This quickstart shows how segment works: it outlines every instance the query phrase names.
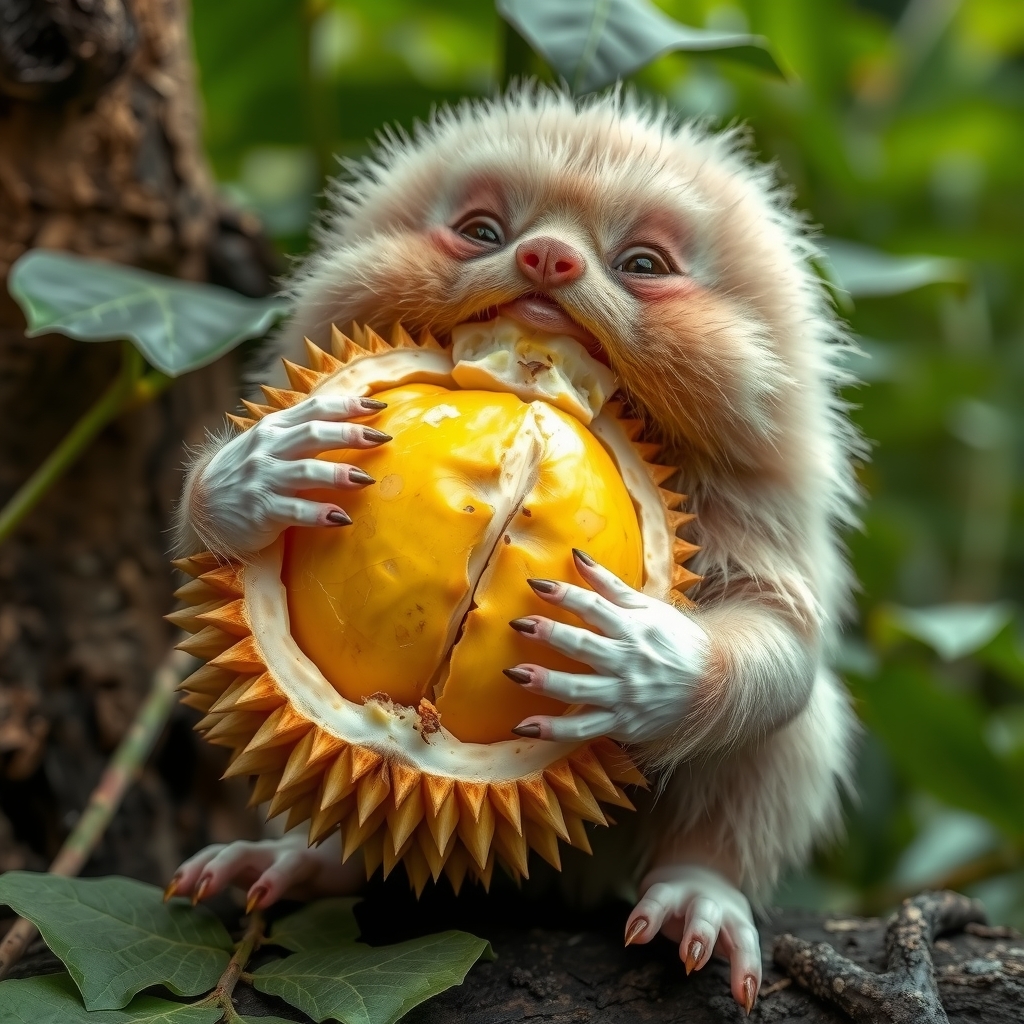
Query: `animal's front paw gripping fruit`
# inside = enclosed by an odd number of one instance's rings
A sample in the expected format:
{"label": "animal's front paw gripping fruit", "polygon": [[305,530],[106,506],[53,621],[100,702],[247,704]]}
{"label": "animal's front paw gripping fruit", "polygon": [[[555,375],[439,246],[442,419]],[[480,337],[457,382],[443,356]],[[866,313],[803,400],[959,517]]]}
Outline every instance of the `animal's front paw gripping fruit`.
{"label": "animal's front paw gripping fruit", "polygon": [[[309,368],[286,364],[293,391],[265,388],[267,406],[246,405],[256,418],[325,392],[374,396],[388,404],[371,422],[395,438],[385,447],[323,455],[359,466],[377,483],[343,496],[351,527],[294,528],[243,566],[204,552],[175,563],[194,578],[177,593],[188,606],[170,618],[194,634],[181,647],[209,662],[184,682],[185,702],[207,714],[197,728],[233,753],[227,775],[256,775],[253,802],[270,801],[270,815],[288,811],[288,828],[310,820],[310,843],[341,829],[344,858],[362,848],[368,873],[403,862],[416,892],[444,871],[457,890],[467,874],[489,884],[496,859],[515,877],[526,875],[529,847],[558,867],[558,839],[589,850],[584,822],[607,823],[599,802],[632,807],[620,785],[644,781],[627,756],[611,739],[578,744],[519,739],[510,729],[528,715],[572,710],[520,688],[501,669],[537,658],[537,650],[507,624],[531,612],[579,621],[535,596],[525,581],[532,577],[577,581],[570,549],[581,548],[639,590],[676,601],[696,577],[681,565],[696,549],[675,537],[682,497],[660,487],[674,471],[651,463],[658,446],[634,442],[642,427],[610,398],[614,376],[572,339],[531,335],[501,319],[457,328],[447,349],[426,333],[417,344],[399,326],[389,345],[370,330],[353,330],[355,341],[335,330],[331,355],[309,344]],[[545,659],[550,668],[587,670],[550,650]],[[242,430],[256,420],[231,417]]]}

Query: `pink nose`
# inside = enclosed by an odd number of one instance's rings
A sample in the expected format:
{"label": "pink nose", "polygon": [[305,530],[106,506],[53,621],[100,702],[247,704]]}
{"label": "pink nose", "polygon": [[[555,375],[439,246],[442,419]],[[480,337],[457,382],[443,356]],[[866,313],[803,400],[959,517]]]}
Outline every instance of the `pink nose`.
{"label": "pink nose", "polygon": [[525,277],[531,281],[546,288],[567,284],[576,280],[582,275],[585,268],[585,262],[581,254],[566,244],[550,237],[541,236],[522,243],[516,248],[516,262]]}

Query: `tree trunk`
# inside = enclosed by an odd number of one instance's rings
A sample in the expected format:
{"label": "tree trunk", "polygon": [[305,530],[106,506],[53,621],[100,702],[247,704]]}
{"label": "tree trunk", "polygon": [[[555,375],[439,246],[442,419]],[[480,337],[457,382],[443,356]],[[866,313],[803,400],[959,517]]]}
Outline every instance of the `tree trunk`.
{"label": "tree trunk", "polygon": [[[45,867],[96,783],[108,753],[124,733],[174,635],[161,616],[171,609],[174,582],[167,558],[169,513],[178,492],[185,444],[198,442],[236,401],[236,362],[225,359],[177,382],[159,401],[127,413],[104,432],[0,550],[0,869]],[[185,0],[5,0],[0,13],[0,280],[17,257],[31,247],[64,249],[194,280],[213,281],[250,295],[267,294],[274,261],[255,224],[220,205],[202,152]],[[217,781],[222,766],[219,751],[194,741],[189,714],[182,709],[93,859],[91,873],[116,872],[164,882],[182,855],[205,842],[254,834],[257,822],[244,811],[245,793]],[[0,501],[6,500],[42,461],[116,374],[118,345],[88,345],[55,336],[27,340],[18,308],[0,288]]]}

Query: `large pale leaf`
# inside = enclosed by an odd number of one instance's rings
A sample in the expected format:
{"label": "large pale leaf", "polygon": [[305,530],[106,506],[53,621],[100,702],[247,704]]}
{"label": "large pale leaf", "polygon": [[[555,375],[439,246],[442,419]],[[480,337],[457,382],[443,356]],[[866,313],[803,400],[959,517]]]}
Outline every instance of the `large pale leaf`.
{"label": "large pale leaf", "polygon": [[882,630],[912,637],[932,648],[945,661],[952,661],[974,654],[991,643],[1013,619],[1013,607],[1005,603],[985,604],[958,603],[919,608],[911,608],[892,605],[878,609],[877,622]]}
{"label": "large pale leaf", "polygon": [[825,272],[834,285],[855,297],[881,296],[905,293],[934,283],[962,283],[966,278],[966,268],[961,260],[925,255],[894,255],[863,245],[842,239],[828,238],[821,241],[826,259]]}
{"label": "large pale leaf", "polygon": [[0,877],[0,904],[6,904],[36,925],[50,950],[66,964],[89,1010],[123,1008],[140,990],[159,983],[179,995],[198,995],[213,988],[227,965],[232,944],[229,934],[208,910],[190,907],[183,899],[164,904],[159,888],[125,878],[79,879],[12,870]]}
{"label": "large pale leaf", "polygon": [[318,900],[306,905],[297,912],[275,922],[270,933],[269,941],[294,952],[317,951],[354,942],[359,937],[359,927],[352,910],[358,900],[346,898],[332,898]]}
{"label": "large pale leaf", "polygon": [[579,94],[596,90],[643,67],[660,56],[675,51],[712,52],[732,56],[774,73],[781,73],[764,37],[747,34],[700,29],[680,24],[646,0],[497,0],[497,10]]}
{"label": "large pale leaf", "polygon": [[139,996],[123,1009],[116,1009],[87,1011],[72,980],[62,973],[46,976],[0,982],[0,1023],[5,1024],[214,1024],[221,1018],[221,1009],[214,1007],[198,1007],[149,996]]}
{"label": "large pale leaf", "polygon": [[8,288],[26,316],[29,337],[56,331],[82,341],[130,340],[141,352],[148,363],[169,376],[175,377],[210,363],[245,340],[263,335],[286,311],[286,304],[279,298],[251,299],[219,287],[179,280],[120,265],[82,258],[71,254],[35,249],[18,258],[8,276]]}
{"label": "large pale leaf", "polygon": [[261,967],[255,973],[253,983],[257,990],[283,998],[319,1022],[334,1018],[345,1024],[393,1024],[419,1003],[463,981],[468,970],[491,949],[486,941],[463,932],[448,931],[386,947],[371,947],[355,943],[346,949],[299,953]]}

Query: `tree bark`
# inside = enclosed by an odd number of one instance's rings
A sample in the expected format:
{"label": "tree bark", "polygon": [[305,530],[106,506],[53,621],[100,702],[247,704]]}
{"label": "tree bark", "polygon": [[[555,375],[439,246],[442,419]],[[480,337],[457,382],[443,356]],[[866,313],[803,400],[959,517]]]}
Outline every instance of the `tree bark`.
{"label": "tree bark", "polygon": [[[128,727],[173,634],[161,618],[172,606],[173,575],[167,561],[169,513],[178,492],[185,445],[197,442],[236,401],[236,362],[229,358],[180,380],[159,401],[127,413],[106,430],[0,550],[0,869],[46,866],[98,780],[106,758]],[[6,0],[0,20],[0,281],[18,256],[31,247],[64,249],[261,296],[270,290],[275,263],[256,223],[220,204],[201,146],[185,0]],[[258,826],[244,808],[243,788],[220,784],[220,753],[193,740],[190,715],[184,709],[176,715],[155,760],[128,798],[92,863],[91,871],[165,881],[183,853],[208,841],[252,835]],[[40,463],[117,373],[118,345],[88,345],[55,336],[26,340],[21,313],[0,288],[0,501],[6,500]]]}

